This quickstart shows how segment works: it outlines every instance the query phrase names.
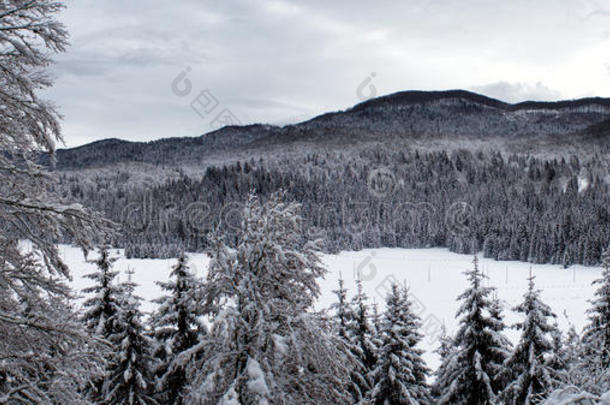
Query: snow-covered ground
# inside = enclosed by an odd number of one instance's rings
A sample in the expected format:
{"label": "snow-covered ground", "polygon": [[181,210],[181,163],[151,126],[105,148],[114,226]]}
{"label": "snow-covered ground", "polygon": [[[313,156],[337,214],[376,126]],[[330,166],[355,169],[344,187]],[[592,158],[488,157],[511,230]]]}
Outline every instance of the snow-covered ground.
{"label": "snow-covered ground", "polygon": [[[466,287],[466,280],[462,272],[472,266],[472,256],[455,254],[445,249],[413,249],[381,248],[323,256],[323,261],[329,271],[325,279],[320,281],[322,294],[317,304],[318,309],[326,308],[336,299],[332,292],[337,286],[337,280],[341,274],[351,294],[355,291],[354,281],[358,273],[369,297],[383,307],[385,293],[393,281],[408,284],[423,322],[424,339],[422,345],[429,368],[435,369],[438,364],[437,356],[432,352],[436,347],[441,324],[445,324],[450,334],[455,331],[458,321],[454,318],[457,307],[456,298]],[[573,265],[568,270],[556,265],[535,265],[519,262],[498,262],[488,259],[480,259],[480,267],[489,277],[489,285],[497,287],[498,295],[508,310],[519,302],[527,287],[527,279],[530,269],[536,277],[537,287],[543,290],[542,297],[556,312],[559,326],[565,331],[571,322],[579,331],[585,323],[588,302],[594,290],[590,282],[599,277],[601,269]],[[149,259],[125,259],[119,249],[112,251],[121,258],[115,264],[115,269],[122,271],[132,268],[135,272],[133,280],[139,284],[138,294],[147,300],[155,298],[161,293],[154,281],[165,281],[175,260]],[[80,250],[69,246],[60,246],[61,251],[72,272],[74,290],[80,290],[90,283],[81,276],[95,269],[94,264],[86,263]],[[190,254],[191,269],[197,274],[204,276],[209,259],[203,254]],[[506,310],[506,322],[512,325],[519,317],[511,311]],[[155,306],[145,301],[143,311],[151,311]],[[518,334],[511,330],[508,335],[513,340],[518,338]]]}

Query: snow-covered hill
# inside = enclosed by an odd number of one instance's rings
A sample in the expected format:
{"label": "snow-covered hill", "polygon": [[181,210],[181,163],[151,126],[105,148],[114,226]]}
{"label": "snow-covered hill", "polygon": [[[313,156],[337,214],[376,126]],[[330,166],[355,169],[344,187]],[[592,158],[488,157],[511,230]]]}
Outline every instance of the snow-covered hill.
{"label": "snow-covered hill", "polygon": [[168,138],[150,142],[129,142],[116,139],[107,139],[70,149],[57,150],[57,168],[64,170],[111,169],[129,167],[131,171],[147,172],[153,167],[161,171],[207,166],[222,162],[264,157],[268,159],[306,152],[325,151],[357,151],[380,143],[400,148],[415,147],[433,149],[443,149],[492,147],[507,151],[540,154],[563,155],[577,151],[591,152],[595,147],[602,153],[606,153],[610,131],[610,98],[588,98],[555,102],[528,102],[510,104],[463,90],[444,91],[404,91],[368,100],[344,111],[330,112],[298,124],[281,126],[259,124],[227,126],[198,137]]}
{"label": "snow-covered hill", "polygon": [[[368,296],[378,304],[383,305],[385,293],[392,280],[408,284],[419,309],[419,313],[423,321],[424,338],[422,345],[426,351],[425,358],[429,366],[434,369],[438,364],[438,359],[432,351],[436,348],[440,327],[443,322],[450,333],[455,331],[456,296],[466,287],[466,280],[462,272],[471,266],[472,256],[451,253],[445,249],[395,249],[383,248],[323,256],[323,261],[329,271],[326,278],[320,281],[322,294],[317,304],[317,309],[327,308],[335,299],[332,290],[336,288],[338,277],[343,277],[350,292],[355,290],[354,280],[359,273]],[[489,277],[489,284],[498,288],[498,297],[505,303],[507,323],[511,324],[519,318],[509,309],[520,301],[527,285],[526,278],[531,270],[536,277],[537,287],[543,290],[542,297],[553,309],[558,316],[558,325],[566,331],[571,321],[579,331],[586,319],[585,311],[594,290],[590,283],[601,274],[599,268],[571,266],[568,270],[556,265],[532,265],[521,262],[501,262],[480,258],[480,266]],[[135,272],[134,279],[139,285],[137,293],[147,300],[144,304],[144,311],[151,311],[154,305],[148,301],[160,295],[160,289],[153,282],[165,280],[175,259],[128,259],[122,257],[115,263],[115,269],[123,272],[131,267]],[[89,284],[82,276],[94,269],[94,265],[85,262],[81,250],[63,245],[61,251],[72,272],[74,289],[80,290]],[[208,259],[204,254],[190,254],[191,267],[197,275],[205,275]],[[518,337],[512,330],[507,333],[512,340]],[[122,255],[122,250],[112,250],[116,254]]]}

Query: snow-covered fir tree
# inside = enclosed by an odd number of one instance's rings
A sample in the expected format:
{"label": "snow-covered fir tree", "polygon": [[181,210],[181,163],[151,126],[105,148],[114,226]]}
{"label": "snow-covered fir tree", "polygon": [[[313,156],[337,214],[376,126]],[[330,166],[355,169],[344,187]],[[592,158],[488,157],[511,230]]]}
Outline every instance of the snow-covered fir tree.
{"label": "snow-covered fir tree", "polygon": [[344,281],[341,276],[338,281],[338,289],[332,291],[337,296],[337,301],[331,305],[330,309],[334,312],[335,333],[343,344],[345,348],[345,352],[350,358],[352,362],[352,368],[350,372],[350,376],[349,391],[353,397],[353,402],[358,403],[364,400],[364,395],[361,389],[362,386],[369,387],[367,374],[361,361],[361,351],[358,345],[354,344],[349,337],[350,333],[349,328],[355,316],[354,312],[347,298],[347,290],[344,285]]}
{"label": "snow-covered fir tree", "polygon": [[120,311],[117,321],[118,332],[110,338],[116,351],[111,358],[111,366],[106,375],[102,390],[103,397],[100,403],[110,405],[145,405],[158,404],[151,395],[152,389],[152,377],[150,369],[152,363],[151,350],[151,342],[142,323],[142,314],[140,310],[140,297],[136,296],[134,292],[136,284],[132,282],[132,271],[128,271],[128,281],[121,284]]}
{"label": "snow-covered fir tree", "polygon": [[421,321],[413,311],[408,295],[408,290],[393,284],[387,298],[386,309],[381,329],[381,345],[379,349],[379,358],[375,367],[371,374],[374,385],[369,394],[369,402],[376,405],[422,405],[431,403],[429,388],[426,383],[426,378],[428,370],[421,356],[423,351],[416,347],[423,337],[418,330],[421,326]]}
{"label": "snow-covered fir tree", "polygon": [[528,290],[524,295],[524,301],[514,309],[525,316],[524,320],[515,325],[521,332],[521,337],[509,359],[505,363],[510,381],[502,395],[507,405],[527,405],[540,403],[553,390],[553,371],[549,365],[547,359],[553,350],[552,335],[555,330],[554,324],[549,323],[549,318],[556,317],[551,308],[540,300],[540,290],[535,289],[534,276],[529,276],[528,281]]}
{"label": "snow-covered fir tree", "polygon": [[[121,287],[116,284],[115,279],[119,272],[112,269],[113,264],[118,258],[111,257],[108,246],[99,247],[99,257],[91,262],[96,265],[97,270],[84,276],[88,279],[93,280],[94,284],[84,289],[83,293],[88,296],[83,303],[84,312],[81,319],[91,336],[103,339],[112,346],[110,350],[114,351],[112,344],[113,337],[119,332],[120,301],[122,294]],[[102,374],[93,381],[87,392],[90,399],[101,400],[104,378]],[[106,366],[111,368],[111,363],[107,362]]]}
{"label": "snow-covered fir tree", "polygon": [[504,321],[503,308],[503,304],[497,296],[495,290],[492,294],[492,299],[489,311],[489,316],[494,322],[493,330],[497,333],[496,338],[498,339],[495,344],[496,344],[499,350],[496,351],[496,357],[490,364],[493,370],[492,372],[494,376],[492,387],[496,393],[501,392],[507,384],[506,377],[503,373],[504,371],[504,363],[508,358],[513,350],[512,345],[508,338],[505,335],[506,326]]}
{"label": "snow-covered fir tree", "polygon": [[443,366],[445,370],[442,392],[437,400],[438,404],[465,405],[487,405],[494,402],[498,392],[494,389],[495,383],[500,377],[497,373],[502,362],[508,354],[505,337],[502,332],[504,325],[495,317],[490,314],[494,305],[491,295],[495,289],[484,285],[484,277],[479,268],[476,255],[473,262],[473,268],[465,273],[470,284],[468,289],[457,298],[463,302],[455,315],[462,315],[457,333],[454,339],[455,353],[446,360]]}
{"label": "snow-covered fir tree", "polygon": [[356,360],[355,367],[352,373],[352,380],[358,387],[358,391],[361,396],[358,400],[365,398],[372,387],[372,381],[370,375],[376,365],[378,348],[376,345],[376,332],[371,320],[371,314],[369,310],[368,298],[364,292],[361,280],[356,279],[356,293],[352,299],[350,304],[352,315],[347,325],[347,338],[349,342],[349,346]]}
{"label": "snow-covered fir tree", "polygon": [[336,324],[336,334],[343,339],[347,339],[348,330],[348,326],[354,315],[350,305],[347,299],[347,290],[344,285],[344,279],[340,276],[337,289],[332,291],[337,296],[337,301],[331,305],[330,309],[333,311]]}
{"label": "snow-covered fir tree", "polygon": [[455,348],[453,339],[447,332],[445,324],[443,324],[441,328],[441,333],[439,337],[439,346],[435,351],[438,355],[440,359],[440,365],[434,372],[435,379],[430,391],[432,396],[436,398],[440,397],[441,393],[446,389],[451,382],[446,375],[447,371],[451,369],[451,365],[450,360],[455,353]]}
{"label": "snow-covered fir tree", "polygon": [[567,375],[569,371],[568,357],[564,335],[559,328],[556,321],[553,326],[553,330],[550,333],[552,348],[546,359],[546,363],[549,368],[554,388],[558,388],[564,385],[569,379]]}
{"label": "snow-covered fir tree", "polygon": [[119,272],[113,270],[113,263],[119,258],[110,256],[109,248],[106,246],[99,248],[99,257],[90,262],[96,264],[97,271],[85,275],[84,277],[93,281],[94,285],[83,289],[83,294],[92,295],[83,302],[84,313],[82,319],[89,331],[105,339],[114,334],[117,330],[114,324],[120,309],[120,304],[121,288],[116,284],[115,279]]}
{"label": "snow-covered fir tree", "polygon": [[601,393],[610,390],[610,244],[602,256],[602,270],[601,277],[594,281],[594,285],[598,286],[591,301],[591,307],[587,310],[588,314],[588,322],[585,327],[583,333],[583,345],[585,349],[584,356],[581,366],[587,370],[588,380],[585,384],[587,389],[592,392]]}
{"label": "snow-covered fir tree", "polygon": [[202,341],[207,333],[206,327],[201,321],[202,310],[200,301],[203,290],[203,283],[191,273],[188,264],[188,258],[182,253],[173,267],[168,282],[156,282],[167,294],[152,301],[158,304],[157,310],[152,314],[150,322],[155,346],[154,352],[155,366],[153,372],[156,379],[155,388],[156,392],[155,397],[160,403],[182,405],[186,396],[184,389],[187,384],[186,373],[187,363],[192,360],[185,352]]}
{"label": "snow-covered fir tree", "polygon": [[380,336],[380,332],[382,328],[382,315],[379,311],[377,302],[374,299],[371,308],[371,322],[373,327],[375,331],[376,341],[375,346],[380,348]]}
{"label": "snow-covered fir tree", "polygon": [[[9,0],[0,3],[0,112],[0,222],[3,228],[0,237],[0,360],[0,403],[60,403],[64,404],[85,403],[80,387],[98,374],[103,352],[87,336],[72,306],[73,297],[66,283],[70,277],[69,270],[60,257],[56,242],[65,238],[86,249],[92,248],[95,240],[110,230],[107,222],[79,205],[68,202],[54,192],[57,182],[55,177],[37,163],[42,153],[55,151],[55,141],[61,141],[59,117],[52,103],[41,97],[41,91],[53,85],[47,69],[52,62],[53,55],[66,49],[68,33],[56,17],[63,7],[63,2],[50,0]],[[20,240],[27,241],[26,245],[16,242]]]}
{"label": "snow-covered fir tree", "polygon": [[245,206],[241,229],[236,236],[236,248],[231,248],[220,240],[216,239],[206,281],[205,295],[206,308],[211,324],[208,338],[190,351],[203,353],[202,359],[190,368],[190,401],[201,404],[338,404],[351,402],[348,388],[350,364],[340,345],[332,334],[332,327],[322,322],[321,318],[309,310],[320,293],[317,279],[326,273],[317,254],[318,244],[303,241],[300,229],[299,205],[283,201],[283,195],[276,195],[264,204],[251,195]]}

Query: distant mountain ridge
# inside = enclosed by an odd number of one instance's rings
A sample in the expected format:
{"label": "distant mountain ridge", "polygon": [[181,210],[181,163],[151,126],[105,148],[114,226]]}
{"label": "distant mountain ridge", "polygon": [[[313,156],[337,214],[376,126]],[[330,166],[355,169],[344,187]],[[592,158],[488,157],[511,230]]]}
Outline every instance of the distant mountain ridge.
{"label": "distant mountain ridge", "polygon": [[[203,164],[212,159],[237,159],[262,155],[283,154],[292,151],[309,149],[342,150],[367,146],[372,143],[386,143],[396,147],[425,146],[436,142],[461,144],[465,141],[483,144],[491,142],[502,149],[535,153],[542,151],[561,150],[566,146],[582,148],[608,148],[610,137],[610,98],[597,97],[550,102],[528,101],[512,104],[464,90],[442,91],[404,91],[370,99],[343,111],[329,112],[297,124],[282,126],[259,124],[227,127],[196,137],[166,138],[149,142],[133,142],[110,138],[70,149],[60,149],[56,152],[57,168],[73,170],[110,166],[121,163],[179,166],[186,164]],[[49,162],[46,156],[42,162]]]}

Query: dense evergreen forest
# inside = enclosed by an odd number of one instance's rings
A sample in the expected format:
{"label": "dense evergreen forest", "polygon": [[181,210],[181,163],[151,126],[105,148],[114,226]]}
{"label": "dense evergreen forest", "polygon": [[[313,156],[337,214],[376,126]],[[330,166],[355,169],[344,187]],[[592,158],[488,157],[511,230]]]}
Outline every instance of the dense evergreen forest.
{"label": "dense evergreen forest", "polygon": [[113,242],[132,257],[173,257],[185,247],[190,251],[200,251],[208,247],[211,233],[222,232],[229,243],[238,226],[245,196],[251,191],[263,199],[280,189],[285,190],[287,198],[302,203],[304,233],[309,237],[322,238],[324,251],[384,247],[446,247],[455,252],[468,254],[481,249],[485,257],[541,263],[595,265],[600,263],[601,253],[610,240],[610,198],[607,163],[602,156],[557,158],[547,159],[519,154],[506,155],[496,151],[444,151],[392,150],[385,146],[378,146],[357,152],[334,152],[305,154],[299,158],[272,160],[254,159],[208,168],[199,175],[184,172],[160,184],[143,184],[131,178],[129,173],[118,170],[115,176],[91,176],[62,172],[59,185],[63,196],[99,210],[122,225],[122,232]]}

